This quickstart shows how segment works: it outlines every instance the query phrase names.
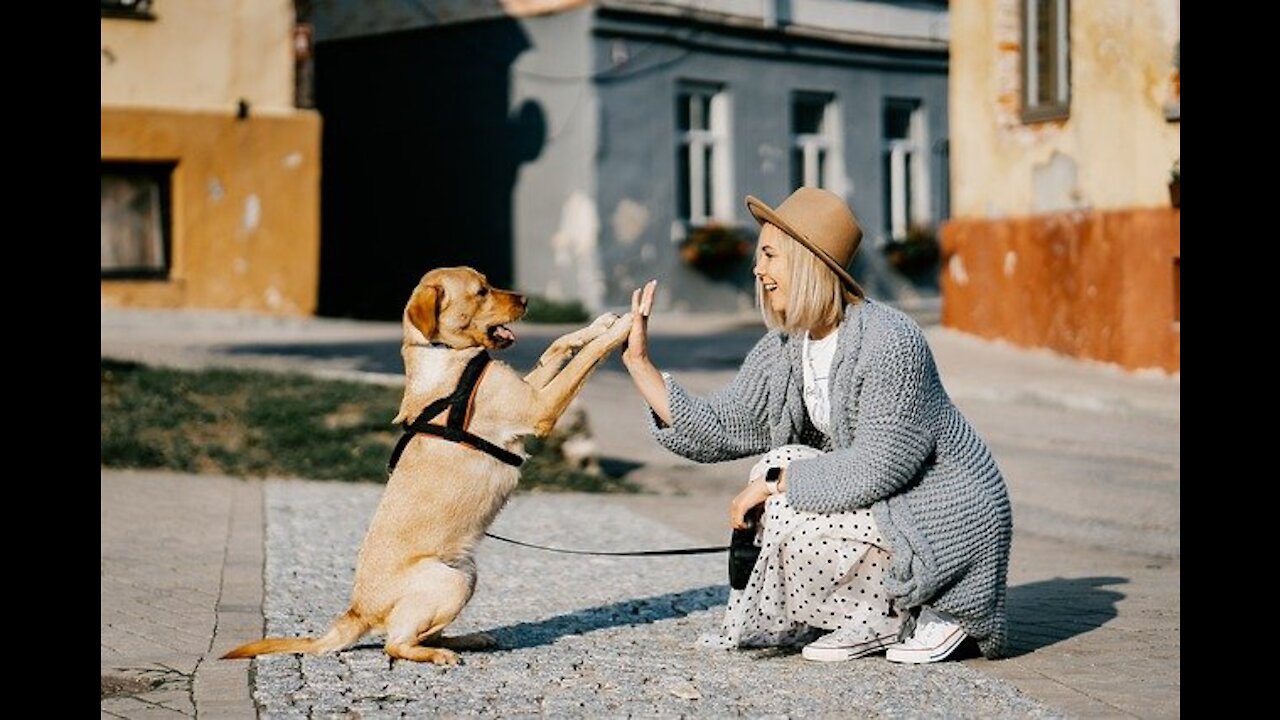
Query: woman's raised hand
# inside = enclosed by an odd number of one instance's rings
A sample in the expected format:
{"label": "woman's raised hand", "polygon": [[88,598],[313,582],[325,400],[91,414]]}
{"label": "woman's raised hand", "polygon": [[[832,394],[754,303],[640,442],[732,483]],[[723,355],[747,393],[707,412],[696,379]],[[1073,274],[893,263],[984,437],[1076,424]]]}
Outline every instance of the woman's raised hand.
{"label": "woman's raised hand", "polygon": [[653,302],[657,281],[652,279],[641,289],[634,290],[632,297],[632,323],[622,359],[637,388],[657,417],[661,426],[671,425],[672,421],[667,394],[666,383],[660,372],[649,357],[647,334],[647,325]]}
{"label": "woman's raised hand", "polygon": [[652,279],[644,287],[634,290],[631,301],[631,309],[633,320],[626,347],[623,353],[623,363],[629,365],[634,361],[648,361],[647,325],[649,316],[651,312],[657,281]]}

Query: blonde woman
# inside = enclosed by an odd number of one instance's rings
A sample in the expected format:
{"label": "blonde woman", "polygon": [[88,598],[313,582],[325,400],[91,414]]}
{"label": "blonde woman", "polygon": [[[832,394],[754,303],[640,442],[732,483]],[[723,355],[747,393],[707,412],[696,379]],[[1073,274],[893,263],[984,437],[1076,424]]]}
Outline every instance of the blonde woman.
{"label": "blonde woman", "polygon": [[945,393],[923,332],[913,320],[894,308],[867,298],[847,270],[863,235],[851,210],[840,197],[819,188],[800,188],[775,209],[748,195],[745,203],[760,225],[754,270],[758,300],[769,332],[752,349],[732,382],[704,398],[693,396],[655,366],[648,354],[647,319],[657,282],[632,293],[635,318],[622,360],[649,406],[651,432],[663,447],[697,462],[715,462],[762,454],[745,487],[729,504],[728,523],[740,532],[762,513],[755,540],[761,551],[741,589],[733,589],[720,633],[702,642],[729,648],[804,643],[803,657],[820,661],[846,660],[884,651],[888,660],[913,664],[945,659],[969,637],[988,658],[1000,655],[1006,644],[1006,581],[1013,523],[1005,483],[990,451]]}

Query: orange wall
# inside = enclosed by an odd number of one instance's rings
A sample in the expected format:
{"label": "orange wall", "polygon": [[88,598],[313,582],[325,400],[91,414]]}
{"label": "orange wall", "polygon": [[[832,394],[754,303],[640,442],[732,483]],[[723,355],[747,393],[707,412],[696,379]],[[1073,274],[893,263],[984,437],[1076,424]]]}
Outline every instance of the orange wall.
{"label": "orange wall", "polygon": [[172,182],[172,260],[169,280],[102,280],[101,287],[102,306],[189,307],[267,311],[288,314],[312,314],[317,304],[319,257],[319,179],[320,117],[309,110],[252,115],[243,121],[225,113],[103,107],[101,111],[101,160],[169,160],[177,163]]}
{"label": "orange wall", "polygon": [[1180,257],[1180,210],[1161,208],[1089,213],[1073,212],[999,220],[958,220],[945,224],[942,233],[943,259],[943,325],[988,338],[1000,338],[1021,346],[1047,348],[1072,356],[1116,363],[1128,369],[1157,368],[1172,372],[1180,370],[1180,323],[1175,321],[1176,294],[1174,260]]}

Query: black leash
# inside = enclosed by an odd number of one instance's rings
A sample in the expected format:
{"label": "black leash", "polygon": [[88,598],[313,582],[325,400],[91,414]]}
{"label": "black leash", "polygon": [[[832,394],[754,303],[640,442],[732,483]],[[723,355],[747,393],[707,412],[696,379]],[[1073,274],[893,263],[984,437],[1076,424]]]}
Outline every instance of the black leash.
{"label": "black leash", "polygon": [[486,532],[486,536],[501,541],[520,546],[559,553],[583,555],[608,556],[660,556],[706,554],[728,551],[728,546],[686,548],[662,550],[624,551],[611,552],[605,551],[590,551],[556,548],[533,544],[515,540]]}

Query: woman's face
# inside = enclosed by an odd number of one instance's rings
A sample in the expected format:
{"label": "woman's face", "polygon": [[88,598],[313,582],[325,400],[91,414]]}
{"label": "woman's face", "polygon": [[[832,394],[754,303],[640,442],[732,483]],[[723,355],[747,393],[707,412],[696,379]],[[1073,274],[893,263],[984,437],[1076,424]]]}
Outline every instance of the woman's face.
{"label": "woman's face", "polygon": [[781,316],[785,316],[787,302],[790,273],[788,259],[783,250],[775,240],[776,234],[763,227],[759,236],[755,264],[753,272],[761,286],[762,296],[772,309]]}

